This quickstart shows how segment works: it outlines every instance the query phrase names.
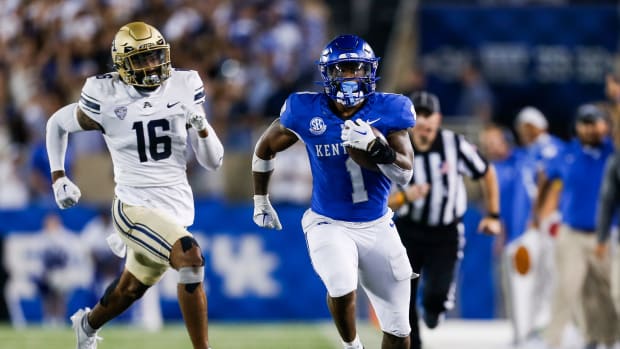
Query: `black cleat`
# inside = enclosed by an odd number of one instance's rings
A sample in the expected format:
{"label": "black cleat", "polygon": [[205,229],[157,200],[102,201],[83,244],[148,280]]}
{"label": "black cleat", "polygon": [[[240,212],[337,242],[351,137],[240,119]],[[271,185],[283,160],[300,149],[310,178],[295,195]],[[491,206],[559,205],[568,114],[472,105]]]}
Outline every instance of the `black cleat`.
{"label": "black cleat", "polygon": [[442,314],[436,314],[425,312],[423,316],[423,319],[426,325],[429,329],[433,329],[437,327],[442,317]]}

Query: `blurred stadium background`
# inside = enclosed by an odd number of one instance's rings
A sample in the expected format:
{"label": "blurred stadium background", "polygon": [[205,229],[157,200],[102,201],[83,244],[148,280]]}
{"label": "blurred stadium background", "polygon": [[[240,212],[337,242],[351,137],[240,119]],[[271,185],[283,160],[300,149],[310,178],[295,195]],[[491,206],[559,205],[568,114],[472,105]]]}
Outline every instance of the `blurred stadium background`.
{"label": "blurred stadium background", "polygon": [[[173,66],[198,70],[208,91],[207,115],[226,146],[225,166],[216,173],[204,173],[189,154],[188,174],[196,196],[196,222],[191,229],[201,241],[206,260],[210,322],[215,348],[338,348],[338,340],[324,302],[325,291],[309,262],[299,221],[309,199],[310,181],[303,148],[296,147],[278,157],[271,193],[285,228],[282,232],[262,231],[252,224],[250,165],[252,148],[260,131],[277,116],[282,103],[291,91],[317,89],[318,72],[314,64],[323,45],[337,33],[354,33],[364,37],[381,57],[379,90],[406,94],[424,88],[440,95],[446,127],[466,133],[474,142],[482,125],[492,120],[511,129],[515,114],[525,105],[536,105],[549,118],[551,132],[568,139],[575,109],[580,103],[604,100],[604,75],[614,67],[620,38],[620,15],[617,2],[553,0],[227,0],[0,0],[0,238],[2,242],[0,277],[0,320],[7,324],[0,328],[0,348],[67,348],[73,341],[66,314],[95,302],[103,287],[119,267],[106,250],[107,212],[113,193],[111,163],[101,136],[86,132],[71,137],[66,167],[84,193],[79,207],[60,213],[54,205],[44,144],[45,120],[59,107],[77,99],[85,77],[111,70],[109,51],[111,39],[122,23],[141,19],[159,28],[171,44]],[[500,348],[511,341],[497,268],[503,241],[477,235],[475,230],[480,214],[474,189],[466,218],[467,244],[458,279],[457,305],[444,328],[426,335],[430,349],[451,347],[444,338],[485,348]],[[103,348],[151,348],[178,347],[187,342],[176,301],[174,278],[168,276],[143,305],[136,307],[105,330]],[[378,331],[364,321],[363,340],[378,343]],[[136,326],[136,335],[125,327],[128,322]],[[364,305],[359,317],[369,319]]]}

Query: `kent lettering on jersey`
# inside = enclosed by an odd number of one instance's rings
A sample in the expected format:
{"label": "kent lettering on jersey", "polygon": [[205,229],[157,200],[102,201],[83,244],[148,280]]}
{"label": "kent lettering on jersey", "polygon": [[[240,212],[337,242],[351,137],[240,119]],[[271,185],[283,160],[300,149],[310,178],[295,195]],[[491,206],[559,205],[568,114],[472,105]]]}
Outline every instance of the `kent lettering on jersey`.
{"label": "kent lettering on jersey", "polygon": [[[376,219],[387,213],[387,199],[391,186],[391,180],[382,173],[365,169],[349,158],[341,139],[343,120],[330,109],[327,95],[320,93],[294,93],[287,99],[281,111],[280,122],[283,126],[292,131],[303,141],[307,148],[313,176],[313,192],[311,204],[313,211],[339,220],[360,222]],[[409,99],[401,95],[382,93],[374,93],[368,97],[365,105],[350,120],[376,121],[372,125],[386,135],[396,130],[406,129],[413,126],[414,118],[413,107]]]}
{"label": "kent lettering on jersey", "polygon": [[[254,220],[257,225],[267,228],[282,229],[278,216],[268,197],[268,183],[274,167],[274,156],[300,140],[305,144],[313,177],[311,206],[304,215],[302,223],[312,264],[328,291],[327,302],[345,349],[363,349],[361,341],[356,331],[355,318],[355,293],[359,282],[365,290],[379,318],[384,336],[383,349],[408,349],[410,328],[407,311],[409,306],[410,278],[414,276],[405,251],[392,221],[392,212],[386,205],[392,181],[405,185],[412,177],[413,151],[407,132],[415,124],[415,112],[409,99],[401,95],[375,92],[376,72],[378,61],[369,45],[362,39],[353,35],[342,35],[328,43],[317,63],[323,79],[324,92],[320,93],[292,93],[283,105],[280,116],[263,134],[256,145],[252,166],[254,185]],[[379,171],[367,170],[348,156],[347,146],[366,153],[369,159],[376,164]],[[385,139],[375,136],[372,126],[384,135]]]}
{"label": "kent lettering on jersey", "polygon": [[346,149],[343,143],[336,143],[334,144],[317,144],[313,147],[315,147],[315,151],[316,157],[320,157],[339,156],[346,153]]}

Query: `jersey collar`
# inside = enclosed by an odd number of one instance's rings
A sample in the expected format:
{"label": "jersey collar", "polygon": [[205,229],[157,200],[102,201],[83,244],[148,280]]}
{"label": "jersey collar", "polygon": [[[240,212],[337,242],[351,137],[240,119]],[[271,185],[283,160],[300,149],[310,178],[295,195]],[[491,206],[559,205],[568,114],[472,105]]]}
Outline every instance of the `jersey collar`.
{"label": "jersey collar", "polygon": [[[350,119],[366,119],[371,110],[375,102],[375,94],[370,94],[372,95],[368,96],[364,104],[356,113],[352,115]],[[340,118],[336,113],[332,111],[329,105],[330,98],[324,93],[322,93],[321,104],[321,111],[324,117],[329,118],[335,118],[341,122],[344,122],[344,119]]]}

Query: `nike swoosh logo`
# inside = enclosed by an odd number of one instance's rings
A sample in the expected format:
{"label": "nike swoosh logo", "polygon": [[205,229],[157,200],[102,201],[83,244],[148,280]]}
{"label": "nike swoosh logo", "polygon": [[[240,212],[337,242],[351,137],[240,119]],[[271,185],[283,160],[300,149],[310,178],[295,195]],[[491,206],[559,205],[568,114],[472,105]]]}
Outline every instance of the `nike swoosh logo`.
{"label": "nike swoosh logo", "polygon": [[363,132],[355,130],[353,131],[355,132],[362,135],[366,135],[368,133],[365,131]]}
{"label": "nike swoosh logo", "polygon": [[265,225],[265,223],[267,216],[268,218],[268,214],[266,213],[261,213],[263,220],[262,218],[262,223],[264,227]]}
{"label": "nike swoosh logo", "polygon": [[371,125],[375,123],[381,119],[382,118],[378,118],[372,121],[367,121],[368,124]]}
{"label": "nike swoosh logo", "polygon": [[177,103],[174,103],[170,104],[172,103],[167,103],[167,108],[171,108],[180,103],[180,101],[175,102]]}

